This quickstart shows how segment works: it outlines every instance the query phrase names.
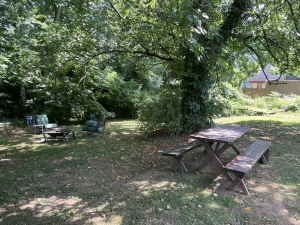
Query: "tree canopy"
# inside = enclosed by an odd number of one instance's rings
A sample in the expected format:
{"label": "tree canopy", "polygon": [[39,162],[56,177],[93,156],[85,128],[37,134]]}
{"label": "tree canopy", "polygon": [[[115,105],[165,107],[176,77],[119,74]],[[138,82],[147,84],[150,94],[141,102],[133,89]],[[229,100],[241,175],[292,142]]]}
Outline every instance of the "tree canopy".
{"label": "tree canopy", "polygon": [[[165,107],[158,108],[162,113],[171,117],[163,119],[158,113],[152,115],[161,118],[155,122],[169,124],[175,121],[179,131],[190,132],[210,125],[212,116],[218,113],[221,108],[218,100],[222,91],[218,90],[224,81],[237,85],[257,68],[248,60],[251,55],[262,69],[268,64],[278,67],[281,75],[290,74],[299,74],[300,4],[297,0],[178,0],[171,1],[151,0],[87,0],[83,1],[59,0],[40,1],[36,0],[1,1],[0,73],[3,104],[9,104],[8,94],[11,86],[17,88],[21,93],[20,111],[22,116],[28,111],[35,111],[38,106],[53,113],[59,113],[71,117],[80,117],[85,111],[97,111],[107,113],[105,109],[116,112],[131,109],[133,113],[151,105],[158,96]],[[152,95],[151,104],[146,103],[148,94]],[[147,116],[139,117],[147,122]],[[134,90],[143,90],[139,94]]]}

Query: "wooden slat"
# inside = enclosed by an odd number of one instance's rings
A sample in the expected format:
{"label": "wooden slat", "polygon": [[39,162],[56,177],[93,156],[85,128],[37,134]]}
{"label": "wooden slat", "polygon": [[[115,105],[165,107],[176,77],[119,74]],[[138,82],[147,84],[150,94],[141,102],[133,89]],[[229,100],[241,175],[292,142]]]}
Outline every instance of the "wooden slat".
{"label": "wooden slat", "polygon": [[249,146],[245,152],[240,155],[239,155],[224,167],[227,170],[232,171],[236,171],[244,173],[247,173],[255,164],[262,156],[264,154],[271,144],[271,142],[259,140],[256,140],[254,143]]}
{"label": "wooden slat", "polygon": [[193,140],[193,141],[185,143],[179,146],[171,148],[170,150],[166,152],[162,152],[162,155],[171,156],[177,157],[178,156],[195,148],[201,146],[201,144],[199,140]]}
{"label": "wooden slat", "polygon": [[251,129],[249,127],[245,127],[226,125],[220,125],[218,126],[212,127],[206,130],[201,131],[197,133],[191,135],[192,138],[198,139],[202,139],[208,141],[220,142],[229,143],[233,143],[239,139]]}

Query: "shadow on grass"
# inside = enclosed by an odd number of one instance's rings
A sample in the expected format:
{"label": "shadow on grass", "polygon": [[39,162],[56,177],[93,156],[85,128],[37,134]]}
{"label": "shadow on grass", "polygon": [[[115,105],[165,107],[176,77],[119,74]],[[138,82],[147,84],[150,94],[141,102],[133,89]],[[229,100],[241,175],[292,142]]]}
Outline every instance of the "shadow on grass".
{"label": "shadow on grass", "polygon": [[[299,191],[298,185],[300,175],[294,166],[299,163],[299,154],[297,154],[298,137],[297,126],[278,123],[243,121],[236,124],[252,127],[248,135],[244,136],[242,140],[237,143],[238,149],[243,149],[257,138],[272,140],[269,166],[256,166],[246,179],[249,184],[250,192],[254,194],[247,197],[237,193],[225,191],[228,184],[222,177],[218,179],[221,172],[212,163],[199,174],[176,172],[169,172],[170,159],[160,155],[156,150],[168,148],[184,141],[187,137],[180,136],[167,138],[142,139],[139,134],[127,132],[110,132],[99,138],[83,138],[76,134],[76,140],[71,140],[64,144],[60,140],[43,143],[36,142],[36,137],[19,135],[0,141],[0,152],[0,224],[185,224],[281,224],[282,221],[292,225],[295,221],[294,216],[298,211]],[[197,149],[186,156],[184,160],[189,169],[196,167],[203,155],[203,149]],[[221,157],[224,162],[229,161],[234,155],[233,151],[229,151]],[[274,209],[280,206],[277,215],[268,213],[269,209]],[[248,206],[254,210],[245,210]]]}

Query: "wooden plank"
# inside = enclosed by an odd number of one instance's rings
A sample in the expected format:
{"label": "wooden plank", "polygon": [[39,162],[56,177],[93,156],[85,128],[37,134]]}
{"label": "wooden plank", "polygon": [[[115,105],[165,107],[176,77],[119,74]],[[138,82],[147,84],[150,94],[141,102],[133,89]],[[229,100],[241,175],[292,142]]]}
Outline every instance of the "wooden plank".
{"label": "wooden plank", "polygon": [[260,140],[257,140],[247,148],[247,150],[243,153],[234,158],[232,161],[225,166],[225,169],[231,171],[238,171],[243,173],[247,173],[255,164],[264,154],[267,150],[271,144],[271,142],[264,141]]}
{"label": "wooden plank", "polygon": [[161,152],[162,154],[162,155],[178,157],[178,156],[195,148],[201,146],[201,144],[199,140],[193,140],[193,141],[182,144],[182,145],[171,148],[169,151],[165,152]]}
{"label": "wooden plank", "polygon": [[167,152],[159,151],[163,155],[167,156],[171,156],[175,159],[173,164],[171,168],[172,171],[175,171],[180,167],[184,172],[188,173],[188,170],[182,160],[184,153],[185,153],[197,147],[201,147],[202,145],[200,141],[198,140],[194,140],[183,144],[179,146],[174,147]]}
{"label": "wooden plank", "polygon": [[260,160],[264,163],[268,162],[269,151],[269,147],[271,144],[271,142],[259,140],[257,140],[252,144],[251,144],[243,154],[238,156],[229,163],[224,167],[225,171],[229,174],[230,172],[235,174],[235,178],[229,187],[228,190],[233,190],[235,187],[239,185],[243,193],[244,194],[248,196],[249,192],[244,182],[243,178],[248,171],[255,165],[258,160]]}
{"label": "wooden plank", "polygon": [[201,131],[197,133],[191,135],[192,138],[198,139],[202,139],[207,141],[220,142],[229,143],[233,143],[239,139],[251,129],[248,127],[235,126],[227,125],[220,125],[218,126],[212,127],[206,130]]}

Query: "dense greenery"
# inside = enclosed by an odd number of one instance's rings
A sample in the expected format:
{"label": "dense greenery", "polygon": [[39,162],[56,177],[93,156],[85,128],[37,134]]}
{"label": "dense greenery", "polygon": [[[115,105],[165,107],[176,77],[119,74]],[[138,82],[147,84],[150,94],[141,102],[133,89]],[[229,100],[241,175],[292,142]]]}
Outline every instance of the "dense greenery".
{"label": "dense greenery", "polygon": [[[128,0],[124,1],[88,0],[84,1],[56,0],[39,1],[35,0],[12,0],[0,2],[0,29],[1,33],[0,40],[0,117],[23,117],[27,113],[46,113],[58,120],[83,119],[88,113],[95,112],[120,117],[139,117],[148,127],[157,128],[164,124],[166,130],[190,132],[210,125],[212,116],[222,113],[227,105],[226,95],[219,91],[228,82],[237,87],[252,72],[270,63],[278,67],[281,74],[289,73],[296,74],[299,69],[299,1],[291,0],[184,0],[167,1],[153,0]],[[249,54],[256,58],[256,65],[249,61]]]}
{"label": "dense greenery", "polygon": [[298,111],[300,108],[300,97],[296,95],[282,95],[276,92],[273,92],[267,96],[263,96],[254,98],[250,98],[235,90],[234,92],[236,95],[230,99],[229,103],[230,107],[223,111],[221,115],[224,116],[230,116],[235,115],[233,116],[250,115],[250,116],[257,115],[267,115],[276,114],[280,112],[294,111]]}

